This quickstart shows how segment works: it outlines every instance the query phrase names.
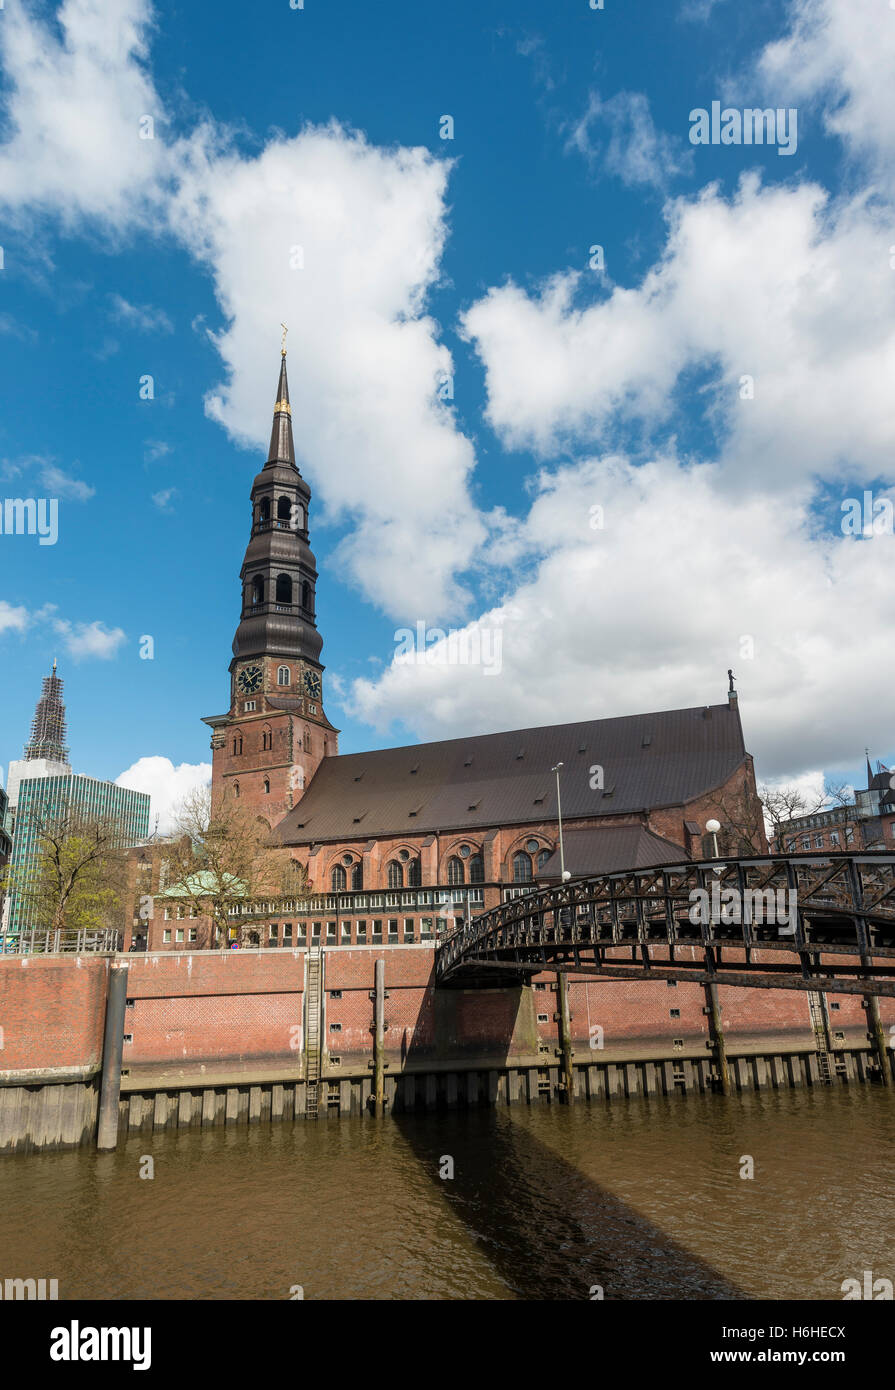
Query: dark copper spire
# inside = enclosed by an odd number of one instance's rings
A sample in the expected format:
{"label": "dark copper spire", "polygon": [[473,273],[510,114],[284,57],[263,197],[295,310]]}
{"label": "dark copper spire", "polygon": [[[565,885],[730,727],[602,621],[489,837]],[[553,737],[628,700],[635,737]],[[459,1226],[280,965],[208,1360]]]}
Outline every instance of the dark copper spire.
{"label": "dark copper spire", "polygon": [[29,743],[24,747],[25,760],[43,759],[67,763],[69,749],[65,746],[66,736],[66,721],[65,708],[62,698],[63,681],[56,674],[56,661],[54,660],[52,674],[43,679],[42,694],[35,711]]}
{"label": "dark copper spire", "polygon": [[268,466],[278,463],[295,466],[295,458],[286,366],[286,352],[284,347],[281,353],[281,364],[268,459]]}

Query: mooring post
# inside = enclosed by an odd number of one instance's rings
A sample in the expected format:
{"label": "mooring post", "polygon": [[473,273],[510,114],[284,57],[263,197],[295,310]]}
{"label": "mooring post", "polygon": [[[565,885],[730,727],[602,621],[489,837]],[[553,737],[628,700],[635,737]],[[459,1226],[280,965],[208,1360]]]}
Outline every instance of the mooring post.
{"label": "mooring post", "polygon": [[567,1103],[572,1104],[574,1100],[574,1083],[568,985],[565,974],[557,972],[557,992],[558,1006],[557,1015],[559,1026],[561,1065],[566,1093]]}
{"label": "mooring post", "polygon": [[97,1135],[97,1149],[102,1150],[116,1149],[118,1137],[118,1118],[128,974],[128,966],[111,966],[106,1005],[101,1083]]}
{"label": "mooring post", "polygon": [[384,981],[385,973],[385,959],[381,958],[375,961],[374,992],[374,1114],[382,1117],[384,1108],[384,1015],[385,993]]}
{"label": "mooring post", "polygon": [[868,1038],[876,1055],[881,1075],[881,1081],[884,1086],[891,1086],[892,1082],[891,1070],[885,1028],[880,1017],[879,998],[874,995],[868,995],[864,997],[867,1014],[868,1030]]}
{"label": "mooring post", "polygon": [[712,983],[706,983],[704,987],[706,1003],[705,1011],[708,1021],[710,1037],[717,1065],[721,1092],[726,1095],[730,1094],[730,1076],[717,985]]}

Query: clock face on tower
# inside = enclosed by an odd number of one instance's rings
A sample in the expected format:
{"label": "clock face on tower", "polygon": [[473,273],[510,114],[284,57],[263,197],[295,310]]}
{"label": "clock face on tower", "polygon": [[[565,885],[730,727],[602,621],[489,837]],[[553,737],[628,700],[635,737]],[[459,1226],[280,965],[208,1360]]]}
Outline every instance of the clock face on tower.
{"label": "clock face on tower", "polygon": [[321,691],[321,683],[320,678],[315,671],[306,670],[304,673],[304,686],[307,693],[311,698],[319,699]]}
{"label": "clock face on tower", "polygon": [[262,668],[258,666],[249,666],[242,669],[237,678],[237,688],[244,693],[255,693],[260,689],[263,676]]}

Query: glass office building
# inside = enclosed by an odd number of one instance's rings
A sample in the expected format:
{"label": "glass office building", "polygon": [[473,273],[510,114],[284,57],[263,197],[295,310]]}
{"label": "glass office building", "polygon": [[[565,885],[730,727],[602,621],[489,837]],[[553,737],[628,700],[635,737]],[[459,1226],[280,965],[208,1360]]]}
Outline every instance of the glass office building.
{"label": "glass office building", "polygon": [[13,882],[5,907],[3,930],[7,938],[16,936],[23,930],[47,925],[36,920],[36,908],[22,890],[36,870],[39,856],[38,822],[70,811],[83,817],[112,820],[116,823],[118,844],[125,846],[147,837],[149,829],[150,796],[84,775],[69,773],[65,775],[26,777],[19,783],[11,859]]}

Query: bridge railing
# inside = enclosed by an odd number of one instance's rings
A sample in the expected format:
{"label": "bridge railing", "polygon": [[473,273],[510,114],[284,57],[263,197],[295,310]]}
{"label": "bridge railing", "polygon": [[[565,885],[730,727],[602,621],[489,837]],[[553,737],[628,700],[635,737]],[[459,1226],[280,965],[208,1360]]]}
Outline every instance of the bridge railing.
{"label": "bridge railing", "polygon": [[[683,862],[575,879],[563,884],[532,890],[477,916],[445,940],[438,948],[435,971],[441,978],[466,960],[487,957],[514,947],[583,942],[598,949],[650,942],[687,945],[733,944],[743,948],[775,946],[806,953],[829,949],[861,954],[895,954],[895,856],[881,851],[856,855],[774,855]],[[776,913],[785,908],[783,925]],[[694,916],[694,900],[701,904]]]}

